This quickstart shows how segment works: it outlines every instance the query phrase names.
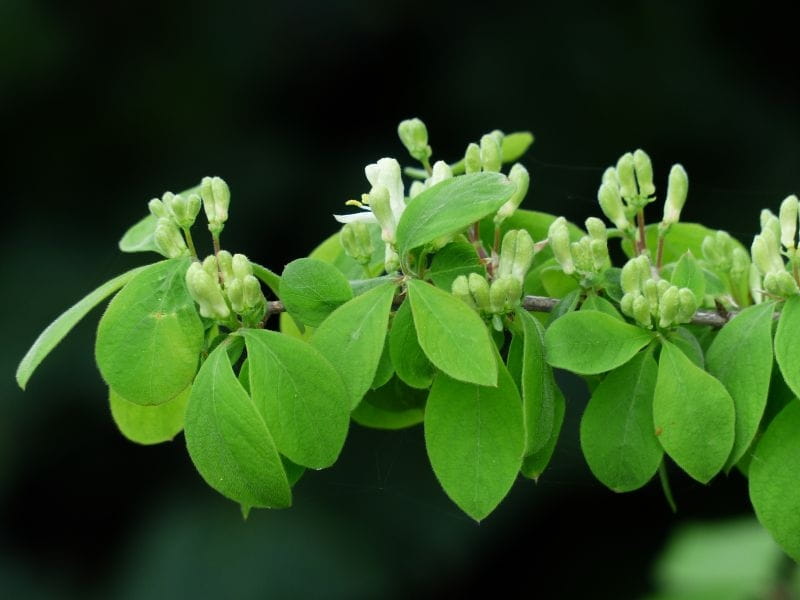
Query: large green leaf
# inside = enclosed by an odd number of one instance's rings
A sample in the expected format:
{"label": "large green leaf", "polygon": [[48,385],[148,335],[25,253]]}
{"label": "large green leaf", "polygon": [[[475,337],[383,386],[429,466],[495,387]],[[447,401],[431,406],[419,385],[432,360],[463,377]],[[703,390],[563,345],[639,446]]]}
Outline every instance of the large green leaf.
{"label": "large green leaf", "polygon": [[592,310],[586,311],[571,312],[560,317],[549,326],[545,334],[546,359],[553,367],[562,368],[580,374],[596,374],[611,370],[628,362],[636,353],[653,339],[654,334],[639,327],[633,326],[607,314]]}
{"label": "large green leaf", "polygon": [[129,281],[110,303],[99,324],[95,349],[96,358],[101,374],[108,385],[128,401],[144,405],[154,405],[169,401],[191,384],[197,368],[199,354],[204,342],[203,326],[185,282],[185,274],[190,262],[190,258],[176,258],[152,265]]}
{"label": "large green leaf", "polygon": [[554,419],[552,432],[549,440],[546,445],[536,452],[525,457],[521,469],[521,474],[526,477],[537,481],[546,468],[549,464],[557,444],[564,419],[566,407],[565,399],[557,384],[554,388]]}
{"label": "large green leaf", "polygon": [[38,366],[82,318],[97,305],[122,287],[147,267],[138,267],[116,277],[97,288],[63,313],[44,330],[36,339],[19,364],[16,371],[16,380],[19,386],[23,389]]}
{"label": "large green leaf", "polygon": [[419,424],[423,421],[425,403],[427,395],[426,391],[409,387],[395,376],[385,385],[377,389],[369,391],[361,402],[351,414],[352,420],[362,426],[379,429],[396,430]]}
{"label": "large green leaf", "polygon": [[454,296],[420,280],[410,280],[408,284],[408,295],[420,346],[433,364],[454,379],[481,385],[496,386],[497,376],[497,365],[494,346],[485,324],[475,311]]}
{"label": "large green leaf", "polygon": [[314,333],[311,339],[311,345],[321,352],[338,371],[347,389],[350,409],[355,408],[370,388],[374,380],[384,347],[387,332],[389,316],[396,286],[390,283],[386,283],[352,299],[335,310]]}
{"label": "large green leaf", "polygon": [[664,341],[662,346],[653,406],[655,431],[664,450],[682,469],[699,482],[706,483],[723,468],[733,448],[735,413],[732,398],[720,381],[698,367],[679,349],[671,343]]}
{"label": "large green leaf", "polygon": [[486,272],[485,268],[472,244],[462,238],[448,244],[436,253],[432,260],[430,268],[427,274],[436,286],[447,291],[451,290],[452,283],[458,276],[473,273],[477,273],[484,276]]}
{"label": "large green leaf", "polygon": [[414,388],[427,389],[431,384],[436,370],[425,354],[418,341],[418,335],[414,325],[410,302],[404,302],[398,309],[394,317],[388,339],[390,356],[396,373],[400,380]]}
{"label": "large green leaf", "polygon": [[733,399],[736,413],[734,446],[726,465],[727,469],[736,464],[753,441],[764,413],[768,395],[773,361],[772,350],[772,317],[775,303],[768,302],[746,308],[722,328],[712,343],[706,355],[708,372],[722,382]]}
{"label": "large green leaf", "polygon": [[328,467],[335,462],[343,446],[348,430],[350,407],[346,389],[337,371],[318,351],[305,342],[271,331],[261,330],[241,330],[241,335],[245,338],[248,352],[249,390],[254,403],[261,413],[271,433],[278,451],[296,464],[317,469]]}
{"label": "large green leaf", "polygon": [[396,233],[398,253],[402,256],[412,249],[447,235],[459,232],[468,226],[497,211],[511,196],[516,186],[500,173],[476,173],[447,179],[431,187],[409,201],[398,224]]}
{"label": "large green leaf", "polygon": [[317,259],[301,258],[287,264],[281,276],[279,295],[288,313],[302,323],[315,327],[319,326],[330,313],[353,297],[349,282],[341,272],[332,265]]}
{"label": "large green leaf", "polygon": [[755,448],[749,470],[749,485],[750,497],[758,519],[788,554],[796,561],[800,561],[800,485],[798,485],[798,474],[800,467],[800,402],[794,400],[785,407],[769,426]]}
{"label": "large green leaf", "polygon": [[520,398],[513,380],[504,366],[500,366],[497,387],[484,387],[458,381],[441,374],[435,380],[428,398],[424,423],[426,446],[434,472],[448,496],[471,517],[479,521],[488,515],[508,493],[521,466],[524,447],[524,429]]}
{"label": "large green leaf", "polygon": [[800,345],[798,341],[798,332],[800,332],[800,295],[794,295],[786,301],[782,310],[775,336],[774,350],[777,363],[786,382],[796,396],[800,396]]}
{"label": "large green leaf", "polygon": [[189,386],[188,388],[166,403],[154,406],[144,406],[130,402],[122,398],[113,390],[109,389],[109,399],[112,416],[121,433],[128,439],[139,444],[148,445],[170,441],[183,429],[184,421],[184,415],[191,390]]}
{"label": "large green leaf", "polygon": [[263,417],[234,374],[224,344],[212,352],[199,371],[191,392],[185,418],[185,437],[189,454],[199,473],[210,486],[225,496],[247,507],[281,508],[291,506],[291,490],[282,462]]}
{"label": "large green leaf", "polygon": [[631,361],[609,373],[595,390],[582,418],[580,430],[581,447],[588,464],[593,473],[604,485],[617,492],[631,491],[646,485],[657,471],[663,457],[663,451],[654,432],[653,417],[653,402],[658,368],[650,350],[638,354]]}

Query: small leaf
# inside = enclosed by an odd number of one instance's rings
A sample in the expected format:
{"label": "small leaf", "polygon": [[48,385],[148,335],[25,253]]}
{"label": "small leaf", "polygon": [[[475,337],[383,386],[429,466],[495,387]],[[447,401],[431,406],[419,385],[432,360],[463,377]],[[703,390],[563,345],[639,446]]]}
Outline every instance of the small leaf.
{"label": "small leaf", "polygon": [[484,387],[458,381],[441,374],[435,380],[427,402],[424,426],[427,451],[435,474],[447,494],[464,512],[479,521],[490,514],[511,488],[521,467],[524,444],[523,419],[520,398],[513,381],[504,366],[500,366],[497,387]]}
{"label": "small leaf", "polygon": [[749,488],[750,496],[757,518],[770,533],[787,554],[796,561],[800,561],[800,487],[796,476],[800,470],[800,402],[794,400],[787,405],[769,426],[755,448],[749,470]]}
{"label": "small leaf", "polygon": [[54,321],[38,336],[17,367],[16,380],[20,388],[24,390],[30,378],[38,366],[83,317],[97,305],[122,287],[147,267],[138,267],[118,276],[102,285],[86,296],[62,314]]}
{"label": "small leaf", "polygon": [[705,369],[705,359],[701,345],[693,333],[684,327],[677,327],[674,331],[670,331],[666,336],[668,340],[679,348],[691,361],[701,369]]}
{"label": "small leaf", "polygon": [[435,254],[427,274],[436,286],[446,291],[450,291],[454,280],[461,275],[467,276],[471,273],[478,273],[484,277],[486,270],[479,257],[474,246],[462,238],[445,246]]}
{"label": "small leaf", "polygon": [[800,396],[800,346],[797,335],[800,330],[800,295],[794,295],[786,301],[780,315],[774,343],[775,357],[785,381],[796,396]]}
{"label": "small leaf", "polygon": [[547,321],[548,325],[550,325],[565,315],[576,310],[579,302],[582,291],[581,288],[576,288],[560,299],[549,314]]}
{"label": "small leaf", "polygon": [[654,432],[652,407],[658,368],[650,350],[638,354],[631,361],[609,373],[595,390],[581,420],[580,432],[581,446],[589,467],[598,480],[615,492],[625,492],[637,489],[648,483],[658,469],[663,456],[663,451]]}
{"label": "small leaf", "polygon": [[391,361],[400,380],[414,388],[426,389],[430,387],[435,373],[435,369],[419,344],[418,337],[414,324],[410,302],[404,302],[398,309],[394,317],[388,339]]}
{"label": "small leaf", "polygon": [[641,328],[625,323],[609,315],[595,311],[580,311],[568,313],[551,324],[545,334],[545,341],[547,361],[554,367],[561,368],[580,374],[596,374],[611,370],[624,364],[653,339],[654,334]]}
{"label": "small leaf", "polygon": [[523,476],[537,481],[549,464],[558,441],[565,414],[565,399],[557,384],[554,388],[554,416],[553,427],[550,438],[545,446],[536,452],[525,457],[520,471]]}
{"label": "small leaf", "polygon": [[353,294],[349,283],[342,273],[333,266],[318,259],[302,258],[290,262],[285,268],[281,277],[279,296],[283,302],[287,312],[304,324],[315,327],[319,326],[326,317],[337,308],[352,298]]}
{"label": "small leaf", "polygon": [[363,426],[378,429],[394,430],[406,428],[419,424],[423,421],[427,391],[411,388],[397,378],[392,378],[385,386],[369,391],[361,402],[351,414],[353,421]]}
{"label": "small leaf", "polygon": [[157,222],[157,218],[153,214],[149,214],[129,228],[120,240],[118,244],[120,250],[127,253],[144,252],[153,252],[160,253],[155,244],[154,237]]}
{"label": "small leaf", "polygon": [[709,373],[721,381],[733,398],[736,415],[735,424],[735,440],[732,452],[726,464],[728,469],[737,463],[754,439],[766,406],[773,362],[772,349],[772,317],[775,303],[767,302],[744,309],[722,328],[711,345],[707,354],[707,368]]}
{"label": "small leaf", "polygon": [[702,299],[705,293],[706,283],[705,274],[692,254],[691,251],[687,251],[678,261],[672,274],[670,279],[670,283],[681,288],[685,287],[691,289],[697,299]]}
{"label": "small leaf", "polygon": [[613,304],[606,299],[595,294],[593,294],[588,296],[581,306],[580,310],[593,310],[602,312],[619,320],[624,322],[624,318]]}
{"label": "small leaf", "polygon": [[269,431],[258,409],[234,376],[224,344],[211,353],[198,373],[190,396],[185,418],[185,437],[189,454],[199,473],[210,486],[228,498],[249,507],[283,508],[291,505],[291,491],[282,462]]}
{"label": "small leaf", "polygon": [[253,274],[272,291],[272,293],[279,297],[281,278],[275,273],[266,267],[252,262],[251,263],[253,270]]}
{"label": "small leaf", "polygon": [[696,366],[687,356],[671,343],[664,341],[661,352],[653,408],[655,430],[661,444],[669,456],[690,476],[702,483],[706,483],[720,471],[729,457],[734,441],[734,423],[735,417],[733,401],[723,385],[715,378]]}
{"label": "small leaf", "polygon": [[183,429],[185,412],[191,388],[188,388],[168,402],[155,406],[144,406],[132,403],[122,398],[111,389],[109,391],[109,401],[113,419],[122,434],[131,441],[145,445],[150,445],[170,441]]}
{"label": "small leaf", "polygon": [[128,282],[110,303],[99,324],[95,348],[96,359],[103,378],[112,389],[128,401],[143,405],[155,405],[169,401],[190,385],[196,372],[199,356],[204,340],[203,325],[186,288],[185,275],[190,258],[176,258],[151,265]]}
{"label": "small leaf", "polygon": [[311,339],[311,345],[321,352],[338,371],[347,389],[350,410],[356,407],[372,384],[379,365],[387,332],[389,315],[396,287],[393,283],[387,283],[349,301],[335,310],[314,333]]}
{"label": "small leaf", "polygon": [[402,257],[412,249],[423,245],[443,236],[459,232],[474,223],[498,210],[513,194],[516,186],[503,175],[489,172],[458,176],[443,181],[424,191],[409,201],[398,224],[396,233],[398,254]]}
{"label": "small leaf", "polygon": [[246,342],[248,354],[249,388],[253,402],[260,412],[280,453],[299,465],[317,469],[328,467],[336,461],[347,435],[350,408],[346,390],[336,370],[319,352],[306,343],[273,331],[245,329],[240,331]]}
{"label": "small leaf", "polygon": [[452,378],[480,385],[495,386],[497,379],[497,368],[494,346],[485,324],[475,311],[454,296],[420,280],[410,280],[408,284],[408,296],[420,345],[432,363]]}

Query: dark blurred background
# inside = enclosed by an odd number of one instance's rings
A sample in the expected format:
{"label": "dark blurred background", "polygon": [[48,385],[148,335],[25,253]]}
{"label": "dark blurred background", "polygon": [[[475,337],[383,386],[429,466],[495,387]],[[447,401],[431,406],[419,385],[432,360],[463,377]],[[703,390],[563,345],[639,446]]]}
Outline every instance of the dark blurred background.
{"label": "dark blurred background", "polygon": [[337,227],[329,215],[367,188],[362,167],[387,154],[408,162],[394,132],[399,119],[417,115],[427,122],[435,157],[455,161],[468,143],[491,129],[534,131],[537,142],[523,161],[532,173],[533,187],[524,205],[580,221],[596,211],[595,194],[602,169],[625,151],[642,146],[652,157],[661,191],[670,165],[680,160],[691,176],[686,218],[727,230],[748,243],[758,226],[758,211],[797,191],[800,142],[796,21],[772,7],[690,2],[509,2],[477,5],[422,2],[279,2],[111,3],[0,0],[0,138],[2,142],[2,313],[5,323],[0,386],[0,595],[9,598],[313,597],[376,598],[488,595],[503,583],[543,597],[630,598],[651,588],[651,564],[676,524],[749,513],[745,481],[735,473],[704,488],[673,472],[679,514],[672,516],[656,482],[635,494],[615,495],[593,480],[579,452],[577,424],[587,397],[583,386],[568,379],[568,420],[553,463],[538,484],[520,479],[501,508],[479,526],[460,513],[441,491],[427,463],[421,428],[391,434],[353,427],[340,462],[330,470],[307,474],[296,487],[295,508],[281,512],[254,511],[245,523],[236,506],[217,495],[196,475],[180,435],[172,444],[138,448],[117,434],[93,357],[94,313],[48,358],[23,394],[12,382],[15,365],[43,326],[96,285],[146,259],[115,250],[122,232],[145,213],[148,198],[191,186],[207,173],[224,176],[233,190],[232,216],[223,238],[231,250],[243,252],[276,270],[309,250]]}

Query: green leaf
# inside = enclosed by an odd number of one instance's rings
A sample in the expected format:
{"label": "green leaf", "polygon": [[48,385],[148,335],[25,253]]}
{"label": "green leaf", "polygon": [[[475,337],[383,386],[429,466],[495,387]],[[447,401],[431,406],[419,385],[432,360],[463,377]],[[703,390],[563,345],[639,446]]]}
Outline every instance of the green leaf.
{"label": "green leaf", "polygon": [[122,287],[147,267],[138,267],[116,277],[103,284],[71,307],[57,318],[39,335],[18,365],[16,372],[16,380],[20,388],[24,390],[30,378],[38,366],[83,317],[97,305]]}
{"label": "green leaf", "polygon": [[669,341],[675,345],[696,365],[701,369],[705,368],[705,359],[701,345],[693,333],[684,327],[678,327],[674,330],[669,332],[666,336]]}
{"label": "green leaf", "polygon": [[497,381],[497,367],[493,342],[483,321],[474,310],[452,295],[420,280],[410,280],[408,284],[408,295],[419,343],[430,361],[437,367],[452,378],[480,385],[495,386]]}
{"label": "green leaf", "polygon": [[691,289],[697,299],[702,300],[705,294],[706,282],[705,274],[694,257],[691,251],[687,251],[678,261],[673,271],[669,282],[681,288],[685,287]]}
{"label": "green leaf", "polygon": [[128,401],[144,405],[154,405],[169,401],[191,384],[197,369],[199,354],[204,342],[203,325],[185,285],[185,274],[190,262],[190,258],[177,258],[153,264],[132,278],[110,303],[99,324],[95,348],[96,359],[103,378],[112,389]]}
{"label": "green leaf", "polygon": [[272,291],[272,293],[279,297],[281,278],[275,273],[266,267],[252,262],[251,263],[254,275]]}
{"label": "green leaf", "polygon": [[113,390],[109,389],[109,401],[113,419],[122,434],[128,439],[136,443],[147,445],[156,444],[172,440],[183,429],[185,411],[191,390],[190,386],[176,397],[165,403],[155,406],[144,406],[126,401]]}
{"label": "green leaf", "polygon": [[320,353],[308,344],[291,337],[267,330],[244,329],[240,331],[246,342],[248,354],[249,388],[253,402],[260,412],[280,453],[299,465],[317,469],[325,468],[334,463],[342,449],[348,430],[350,408],[346,390],[336,370]]}
{"label": "green leaf", "polygon": [[389,337],[387,333],[384,346],[376,372],[375,376],[371,385],[371,389],[376,389],[385,385],[392,377],[395,373],[395,369],[391,359],[389,347]]}
{"label": "green leaf", "polygon": [[690,476],[702,483],[706,483],[723,468],[733,448],[735,412],[732,398],[722,384],[715,378],[696,366],[687,356],[671,343],[664,341],[661,352],[653,408],[655,430],[665,451]]}
{"label": "green leaf", "polygon": [[786,300],[779,319],[774,342],[775,357],[785,381],[796,396],[800,396],[800,344],[798,344],[798,332],[800,332],[800,295],[796,295]]}
{"label": "green leaf", "polygon": [[749,488],[750,496],[757,518],[789,556],[800,562],[800,485],[798,485],[798,474],[800,467],[800,403],[795,400],[785,407],[770,425],[759,441],[754,451],[749,472]]}
{"label": "green leaf", "polygon": [[644,486],[656,473],[663,457],[663,451],[654,433],[653,416],[653,402],[658,368],[651,351],[638,353],[631,361],[609,373],[595,390],[581,420],[580,433],[581,446],[589,467],[598,480],[615,492],[628,492]]}
{"label": "green leaf", "polygon": [[767,302],[744,309],[722,328],[711,345],[707,354],[707,370],[725,386],[733,399],[735,410],[735,440],[732,452],[726,464],[728,469],[737,463],[754,439],[766,406],[773,362],[772,349],[772,317],[775,303]]}
{"label": "green leaf", "polygon": [[320,260],[309,258],[302,258],[290,262],[285,268],[281,277],[279,296],[283,302],[287,312],[306,325],[318,327],[327,316],[337,308],[352,298],[353,294],[349,283],[342,273],[333,266]]}
{"label": "green leaf", "polygon": [[296,464],[286,457],[281,455],[281,459],[282,465],[286,473],[288,483],[292,487],[296,484],[305,472],[305,467]]}
{"label": "green leaf", "polygon": [[558,301],[548,316],[547,323],[550,325],[565,315],[576,310],[582,291],[580,287],[570,292]]}
{"label": "green leaf", "polygon": [[468,276],[471,272],[485,276],[486,270],[479,257],[474,246],[462,238],[445,246],[435,254],[427,274],[436,286],[447,291],[451,290],[453,280],[462,275]]}
{"label": "green leaf", "polygon": [[504,136],[502,143],[502,157],[503,163],[507,163],[515,161],[520,158],[524,154],[534,141],[533,133],[526,131],[512,133]]}
{"label": "green leaf", "polygon": [[393,283],[387,283],[349,301],[335,310],[314,333],[311,339],[311,345],[321,352],[338,371],[347,389],[350,409],[355,408],[369,389],[374,380],[383,350],[388,324],[389,315],[396,287]]}
{"label": "green leaf", "polygon": [[414,324],[410,302],[404,302],[398,309],[394,317],[388,339],[391,361],[400,380],[409,386],[415,388],[426,389],[430,387],[436,370],[428,359],[418,341],[418,337]]}
{"label": "green leaf", "polygon": [[185,418],[185,437],[189,454],[197,470],[208,484],[223,495],[248,507],[284,508],[291,505],[291,491],[283,465],[268,428],[260,412],[235,377],[223,343],[206,360],[198,373],[190,396]]}
{"label": "green leaf", "polygon": [[526,439],[525,456],[535,453],[545,447],[553,432],[555,409],[555,384],[551,368],[546,362],[544,356],[544,330],[539,321],[522,308],[516,310],[516,318],[522,330],[521,357],[519,350],[519,336],[515,336],[511,349],[519,358],[511,358],[512,351],[509,352],[509,363],[516,361],[519,367],[510,370],[521,392]]}
{"label": "green leaf", "polygon": [[119,248],[122,252],[132,253],[139,252],[153,252],[160,253],[155,244],[154,239],[154,235],[157,223],[157,219],[153,214],[149,214],[129,228],[120,240],[118,244]]}
{"label": "green leaf", "polygon": [[497,211],[511,196],[516,186],[500,173],[474,173],[445,180],[424,191],[409,201],[398,224],[396,232],[398,253],[402,257],[412,249],[433,241],[440,237],[459,232],[484,217]]}
{"label": "green leaf", "polygon": [[596,374],[611,370],[628,362],[636,353],[653,339],[653,333],[621,321],[609,315],[595,311],[580,311],[566,314],[552,323],[545,333],[545,343],[547,360],[552,366],[585,375]]}
{"label": "green leaf", "polygon": [[563,298],[575,290],[581,291],[578,283],[574,277],[565,274],[561,268],[553,258],[547,264],[534,273],[530,273],[526,279],[526,288],[530,285],[529,278],[538,277],[547,295],[551,297]]}
{"label": "green leaf", "polygon": [[428,398],[424,426],[427,451],[434,472],[448,496],[467,514],[479,521],[486,517],[508,493],[522,464],[524,445],[523,417],[520,398],[514,383],[505,367],[500,364],[497,387],[477,386],[452,379],[443,374],[436,377]]}
{"label": "green leaf", "polygon": [[619,320],[624,322],[624,318],[613,304],[606,299],[595,294],[591,294],[586,299],[581,306],[580,310],[592,310],[602,312]]}
{"label": "green leaf", "polygon": [[368,392],[362,401],[351,414],[352,419],[360,425],[371,428],[391,430],[401,429],[417,425],[423,421],[427,391],[411,388],[395,377],[382,387]]}
{"label": "green leaf", "polygon": [[557,384],[554,388],[554,417],[552,433],[549,440],[545,446],[538,451],[525,457],[520,471],[523,476],[537,481],[550,462],[559,438],[565,414],[565,399]]}

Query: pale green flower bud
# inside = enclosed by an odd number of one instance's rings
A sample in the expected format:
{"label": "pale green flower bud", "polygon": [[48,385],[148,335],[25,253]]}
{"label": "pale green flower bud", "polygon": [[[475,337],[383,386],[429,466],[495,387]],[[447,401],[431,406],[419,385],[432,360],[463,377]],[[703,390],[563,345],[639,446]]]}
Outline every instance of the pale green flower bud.
{"label": "pale green flower bud", "polygon": [[640,274],[638,262],[634,259],[629,259],[622,268],[620,278],[620,283],[623,290],[626,294],[630,294],[639,293],[641,290],[641,283],[642,279]]}
{"label": "pale green flower bud", "polygon": [[169,212],[160,199],[154,198],[149,201],[148,206],[150,213],[154,216],[158,218],[170,218]]}
{"label": "pale green flower bud", "polygon": [[781,244],[788,249],[794,249],[796,246],[796,236],[798,220],[798,198],[794,195],[789,195],[781,204],[779,214],[779,219],[781,231]]}
{"label": "pale green flower bud", "polygon": [[585,222],[586,229],[590,237],[594,240],[598,240],[603,242],[607,242],[607,229],[603,221],[596,217],[589,217]]}
{"label": "pale green flower bud", "polygon": [[747,252],[742,248],[737,246],[732,253],[731,267],[730,272],[731,279],[736,280],[745,277],[749,271],[750,263],[750,258]]}
{"label": "pale green flower bud", "polygon": [[651,314],[655,317],[658,313],[659,301],[658,287],[657,282],[653,279],[647,279],[642,286],[643,293],[648,303]]}
{"label": "pale green flower bud", "polygon": [[678,286],[669,286],[664,293],[659,303],[659,327],[663,328],[667,328],[673,325],[677,316],[680,303],[680,295]]}
{"label": "pale green flower bud", "polygon": [[763,298],[763,286],[761,274],[759,270],[755,264],[751,263],[749,271],[748,286],[754,303],[758,304],[762,302]]}
{"label": "pale green flower bud", "polygon": [[468,287],[474,303],[479,310],[488,311],[491,305],[490,296],[490,290],[489,285],[486,279],[477,273],[470,273],[468,277]]}
{"label": "pale green flower bud", "polygon": [[761,209],[759,217],[760,222],[760,226],[762,230],[766,228],[768,222],[772,219],[777,217],[768,209]]}
{"label": "pale green flower bud", "polygon": [[398,134],[401,141],[412,157],[420,161],[426,160],[430,157],[432,152],[428,142],[428,133],[425,124],[418,118],[403,120],[398,127]]}
{"label": "pale green flower bud", "polygon": [[199,306],[199,311],[202,317],[217,319],[225,319],[229,317],[230,311],[224,298],[217,279],[208,273],[200,263],[193,262],[187,271],[186,278],[187,289],[192,297]]}
{"label": "pale green flower bud", "polygon": [[386,243],[385,247],[384,264],[384,268],[387,273],[391,273],[395,271],[399,268],[400,264],[399,256],[392,244]]}
{"label": "pale green flower bud", "polygon": [[593,271],[593,262],[590,244],[590,238],[587,236],[583,236],[579,241],[573,242],[570,245],[571,254],[577,271],[583,273],[587,273]]}
{"label": "pale green flower bud", "polygon": [[634,159],[633,154],[629,153],[625,153],[618,161],[616,167],[617,176],[620,184],[619,194],[629,202],[638,195],[635,176]]}
{"label": "pale green flower bud", "polygon": [[451,285],[451,293],[456,297],[467,304],[472,308],[477,309],[477,306],[470,292],[468,280],[466,275],[460,275],[454,279]]}
{"label": "pale green flower bud", "polygon": [[524,282],[525,277],[533,261],[535,252],[535,244],[529,233],[525,230],[510,230],[505,235],[502,242],[498,268],[498,278],[512,277],[517,279],[520,283]]}
{"label": "pale green flower bud", "polygon": [[668,281],[663,279],[659,279],[657,283],[657,292],[659,301],[660,303],[662,299],[667,290],[673,287]]}
{"label": "pale green flower bud", "polygon": [[634,298],[639,294],[629,293],[625,293],[622,298],[620,302],[620,308],[623,314],[630,317],[634,317],[633,308]]}
{"label": "pale green flower bud", "polygon": [[762,226],[762,234],[766,232],[770,232],[771,238],[767,238],[769,243],[773,238],[775,241],[775,246],[779,248],[779,243],[782,236],[782,230],[779,218],[774,215],[771,212]]}
{"label": "pale green flower bud", "polygon": [[242,254],[238,253],[233,255],[232,260],[232,267],[234,278],[242,280],[248,276],[253,274],[252,266],[248,258]]}
{"label": "pale green flower bud", "polygon": [[638,295],[634,297],[632,305],[632,312],[635,320],[640,324],[648,328],[652,327],[652,323],[651,314],[648,302],[643,295]]}
{"label": "pale green flower bud", "polygon": [[181,195],[176,195],[166,192],[162,200],[176,224],[183,229],[189,229],[194,223],[201,204],[199,196],[193,194],[186,198]]}
{"label": "pale green flower bud", "polygon": [[409,198],[414,198],[427,189],[427,187],[424,182],[417,180],[412,182],[409,189]]}
{"label": "pale green flower bud", "polygon": [[167,258],[173,258],[188,255],[189,251],[182,235],[174,223],[169,218],[159,218],[156,227],[154,235],[154,242],[159,252]]}
{"label": "pale green flower bud", "polygon": [[618,190],[620,184],[615,167],[607,167],[602,176],[601,184],[607,184]]}
{"label": "pale green flower bud", "polygon": [[499,172],[502,165],[502,151],[501,146],[497,139],[497,136],[492,134],[484,134],[480,141],[480,157],[482,166],[484,171]]}
{"label": "pale green flower bud", "polygon": [[465,173],[468,174],[480,172],[482,168],[480,147],[474,143],[470,143],[466,150],[464,159],[465,167]]}
{"label": "pale green flower bud", "polygon": [[513,214],[519,206],[526,195],[529,187],[530,177],[526,168],[519,163],[515,163],[511,169],[508,176],[509,180],[515,184],[516,188],[512,196],[498,211],[494,219],[495,224],[498,225]]}
{"label": "pale green flower bud", "polygon": [[560,265],[565,274],[569,275],[575,272],[575,267],[570,249],[569,231],[565,217],[558,217],[550,226],[548,232],[548,242],[556,260]]}
{"label": "pale green flower bud", "polygon": [[651,161],[648,155],[642,149],[637,149],[633,155],[635,172],[639,190],[639,194],[644,197],[651,197],[655,192],[655,187],[653,183],[653,170]]}
{"label": "pale green flower bud", "polygon": [[368,226],[365,222],[352,222],[344,225],[340,234],[340,239],[346,254],[363,266],[369,264],[374,248]]}
{"label": "pale green flower bud", "polygon": [[260,283],[256,277],[252,275],[248,275],[243,279],[244,301],[247,308],[250,309],[257,307],[266,302]]}
{"label": "pale green flower bud", "polygon": [[610,258],[609,256],[607,242],[596,239],[592,239],[590,243],[591,254],[594,270],[598,272],[604,271],[606,269],[610,266]]}
{"label": "pale green flower bud", "polygon": [[234,312],[240,314],[244,312],[246,308],[244,297],[244,289],[242,281],[243,280],[235,279],[226,285],[225,291],[227,295]]}
{"label": "pale green flower bud", "polygon": [[681,323],[690,322],[698,308],[698,300],[690,288],[679,288],[679,305],[676,317],[676,322]]}
{"label": "pale green flower bud", "polygon": [[607,218],[620,230],[625,230],[629,228],[630,224],[625,214],[625,210],[623,204],[618,187],[609,183],[603,183],[598,190],[598,200],[602,211]]}
{"label": "pale green flower bud", "polygon": [[378,185],[373,188],[369,195],[369,204],[376,219],[380,225],[382,230],[382,238],[384,242],[395,244],[395,236],[396,224],[394,215],[391,207],[389,190],[384,185]]}
{"label": "pale green flower bud", "polygon": [[772,228],[765,228],[760,235],[755,236],[751,249],[751,253],[754,261],[761,272],[765,274],[771,272],[783,271],[785,267],[781,256],[777,238],[776,238]]}
{"label": "pale green flower bud", "polygon": [[686,200],[688,193],[688,175],[680,163],[672,166],[669,174],[667,194],[664,206],[664,210],[662,222],[665,226],[671,225],[679,221],[681,212]]}
{"label": "pale green flower bud", "polygon": [[511,278],[500,278],[493,281],[489,291],[491,312],[497,314],[509,310],[509,306],[513,301],[513,294],[516,288],[520,284]]}
{"label": "pale green flower bud", "polygon": [[[232,281],[235,277],[233,269],[233,257],[231,253],[225,250],[221,250],[217,255],[216,258],[218,265],[219,272],[222,274],[222,278],[225,283]],[[208,258],[214,258],[213,256]]]}
{"label": "pale green flower bud", "polygon": [[784,270],[784,271],[766,273],[763,284],[764,288],[769,294],[780,297],[787,297],[798,293],[798,285],[790,273]]}
{"label": "pale green flower bud", "polygon": [[437,161],[432,168],[432,174],[427,183],[428,186],[433,186],[445,180],[453,177],[452,171],[449,165],[444,161]]}
{"label": "pale green flower bud", "polygon": [[213,233],[219,234],[222,230],[228,218],[228,210],[230,202],[230,192],[227,184],[221,177],[204,177],[201,182],[201,194],[203,205],[208,222],[209,230]]}
{"label": "pale green flower bud", "polygon": [[502,151],[503,141],[505,136],[504,132],[498,129],[495,129],[488,134],[492,136],[496,139],[496,140]]}

